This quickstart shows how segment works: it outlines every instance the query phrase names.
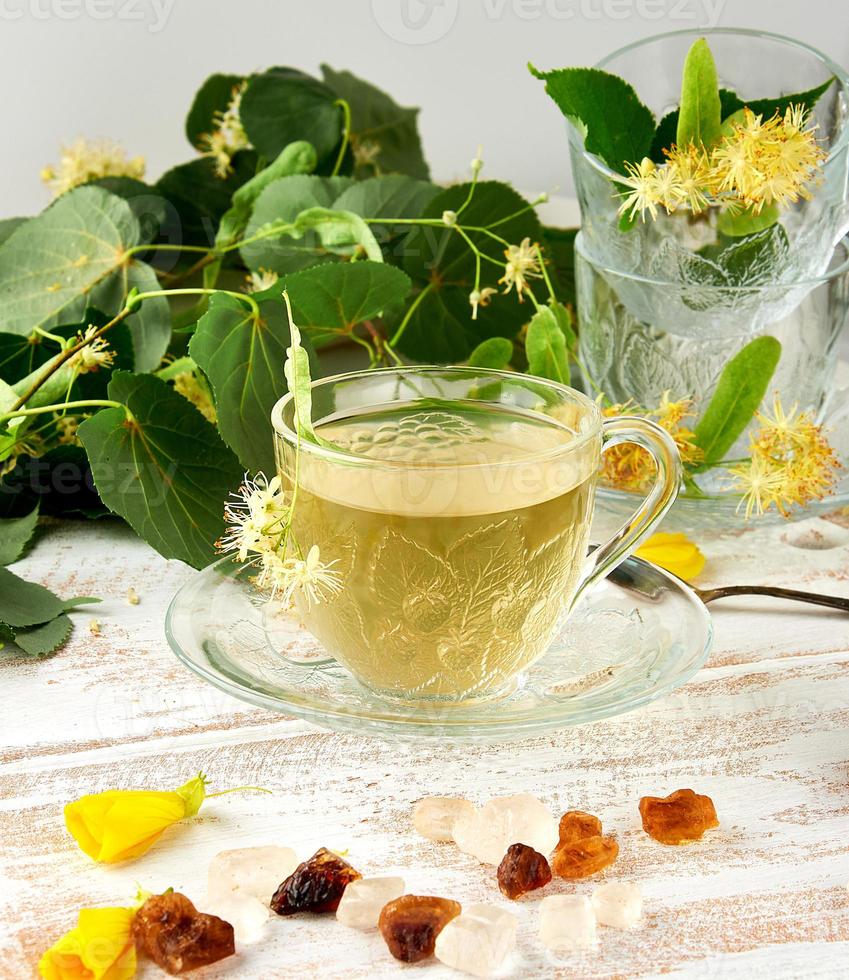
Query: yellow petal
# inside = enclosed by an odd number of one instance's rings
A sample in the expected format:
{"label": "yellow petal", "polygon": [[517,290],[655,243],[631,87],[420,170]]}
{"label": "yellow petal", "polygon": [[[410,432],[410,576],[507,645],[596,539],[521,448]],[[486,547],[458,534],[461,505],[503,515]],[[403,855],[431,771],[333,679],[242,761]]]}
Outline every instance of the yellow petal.
{"label": "yellow petal", "polygon": [[688,581],[698,576],[704,568],[706,559],[696,544],[683,533],[672,533],[660,532],[653,535],[635,551],[635,555],[659,566]]}
{"label": "yellow petal", "polygon": [[178,792],[132,791],[111,790],[105,793],[87,795],[65,807],[66,826],[83,851],[97,861],[112,863],[137,857],[149,849],[167,827],[185,817],[187,809],[185,799]]}
{"label": "yellow petal", "polygon": [[136,974],[136,952],[131,932],[135,909],[109,906],[107,908],[80,909],[77,926],[62,937],[43,955],[39,963],[39,974],[47,980],[129,980]]}

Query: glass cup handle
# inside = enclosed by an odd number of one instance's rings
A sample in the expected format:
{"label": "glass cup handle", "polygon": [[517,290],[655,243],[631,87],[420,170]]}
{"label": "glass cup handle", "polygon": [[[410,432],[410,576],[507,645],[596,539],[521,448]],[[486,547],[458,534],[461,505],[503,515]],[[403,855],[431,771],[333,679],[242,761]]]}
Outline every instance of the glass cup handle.
{"label": "glass cup handle", "polygon": [[682,468],[678,449],[669,434],[657,424],[641,417],[624,416],[614,419],[604,420],[602,452],[622,443],[632,443],[648,451],[654,459],[657,471],[654,484],[640,507],[617,531],[606,543],[595,549],[588,558],[581,581],[573,599],[573,605],[585,590],[607,575],[631,554],[663,518],[675,501],[682,478]]}

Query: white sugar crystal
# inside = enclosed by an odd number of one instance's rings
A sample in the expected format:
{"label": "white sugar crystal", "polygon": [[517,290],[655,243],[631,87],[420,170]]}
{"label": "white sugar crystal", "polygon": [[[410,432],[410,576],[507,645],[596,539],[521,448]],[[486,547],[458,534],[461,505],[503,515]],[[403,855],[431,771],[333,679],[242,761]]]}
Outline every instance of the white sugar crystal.
{"label": "white sugar crystal", "polygon": [[214,901],[225,900],[234,895],[241,897],[250,896],[267,905],[279,885],[292,873],[299,863],[295,852],[289,848],[276,846],[262,846],[222,851],[213,858],[208,870],[208,896]]}
{"label": "white sugar crystal", "polygon": [[444,964],[455,969],[481,977],[488,977],[498,972],[515,946],[516,938],[517,920],[512,914],[492,905],[476,904],[465,907],[460,915],[449,922],[436,937],[435,956]]}
{"label": "white sugar crystal", "polygon": [[592,896],[592,902],[598,922],[605,925],[620,929],[628,929],[640,919],[642,911],[642,893],[637,885],[630,883],[609,882],[596,888]]}
{"label": "white sugar crystal", "polygon": [[596,919],[592,904],[588,897],[573,895],[556,895],[544,898],[540,904],[539,917],[539,938],[546,947],[553,950],[573,950],[594,944],[596,940]]}
{"label": "white sugar crystal", "polygon": [[475,807],[468,801],[461,798],[433,796],[422,799],[416,804],[413,811],[413,823],[417,832],[427,838],[436,841],[453,841],[453,829],[458,817],[474,815]]}
{"label": "white sugar crystal", "polygon": [[558,822],[541,801],[529,794],[519,794],[492,800],[479,810],[459,817],[454,826],[454,839],[461,850],[478,858],[481,862],[496,865],[500,863],[510,845],[517,843],[528,845],[544,855],[548,855],[556,846],[559,840]]}
{"label": "white sugar crystal", "polygon": [[403,879],[399,877],[360,878],[351,882],[346,886],[336,913],[337,920],[344,925],[361,930],[373,929],[377,927],[379,915],[384,905],[404,894],[405,885]]}
{"label": "white sugar crystal", "polygon": [[231,892],[207,900],[201,907],[202,911],[216,915],[232,925],[237,944],[250,944],[261,938],[271,913],[269,905],[250,895]]}

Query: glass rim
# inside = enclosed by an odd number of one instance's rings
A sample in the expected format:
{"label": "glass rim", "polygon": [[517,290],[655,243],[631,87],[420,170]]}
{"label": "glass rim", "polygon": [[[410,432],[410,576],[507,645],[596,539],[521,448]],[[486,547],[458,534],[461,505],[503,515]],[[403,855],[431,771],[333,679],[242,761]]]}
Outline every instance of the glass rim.
{"label": "glass rim", "polygon": [[[745,36],[778,42],[808,52],[827,69],[842,88],[849,99],[849,72],[818,49],[807,43],[778,33],[745,28],[724,27],[705,30],[689,28],[655,34],[629,43],[612,51],[593,64],[592,68],[604,70],[614,58],[662,39],[686,36],[709,38],[713,35],[726,35]],[[567,118],[568,138],[589,165],[602,175],[614,180],[622,179],[623,175],[612,169],[600,157],[584,149],[583,138],[578,130]],[[825,166],[844,149],[849,141],[849,122],[845,122],[823,165]]]}
{"label": "glass rim", "polygon": [[813,288],[830,282],[849,272],[849,234],[843,237],[835,244],[831,261],[833,261],[838,249],[843,248],[843,258],[837,266],[829,269],[819,276],[807,277],[786,282],[777,282],[755,285],[733,285],[691,284],[669,279],[661,279],[616,269],[597,260],[585,249],[583,241],[583,230],[579,230],[575,240],[575,252],[599,273],[620,279],[661,288],[692,286],[705,293],[712,291],[727,294],[739,293],[748,295],[758,292],[765,292],[778,289],[787,290],[804,287]]}
{"label": "glass rim", "polygon": [[292,392],[288,392],[277,401],[271,410],[271,422],[275,434],[293,447],[325,462],[406,471],[412,470],[497,469],[521,466],[553,459],[579,451],[591,440],[600,436],[603,422],[601,411],[596,402],[581,391],[564,384],[535,376],[489,368],[478,368],[471,366],[430,364],[393,366],[381,368],[367,368],[349,372],[343,372],[311,381],[311,390],[345,381],[408,374],[424,375],[438,373],[512,381],[524,378],[584,406],[592,423],[586,432],[576,433],[574,438],[563,444],[515,459],[487,462],[453,462],[437,463],[430,461],[383,460],[358,454],[339,448],[332,448],[300,438],[295,430],[284,419],[284,410],[293,400]]}

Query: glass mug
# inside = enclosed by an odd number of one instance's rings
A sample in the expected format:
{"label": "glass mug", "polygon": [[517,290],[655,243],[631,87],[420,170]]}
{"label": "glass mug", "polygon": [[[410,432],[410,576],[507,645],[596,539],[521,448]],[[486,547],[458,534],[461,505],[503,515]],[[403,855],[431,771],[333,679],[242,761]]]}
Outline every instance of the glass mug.
{"label": "glass mug", "polygon": [[[303,594],[295,600],[306,627],[360,682],[381,696],[411,702],[447,702],[496,697],[513,689],[520,673],[547,650],[561,619],[587,588],[612,571],[653,529],[675,500],[681,476],[679,453],[666,431],[641,418],[602,419],[597,403],[570,387],[514,373],[474,368],[412,366],[345,374],[312,382],[312,419],[320,441],[297,439],[292,396],[284,396],[272,410],[277,465],[285,487],[298,484],[291,535],[303,555],[314,545],[339,578],[340,590],[311,603]],[[634,516],[607,543],[586,557],[600,453],[625,441],[650,451],[657,465],[656,482]]]}

